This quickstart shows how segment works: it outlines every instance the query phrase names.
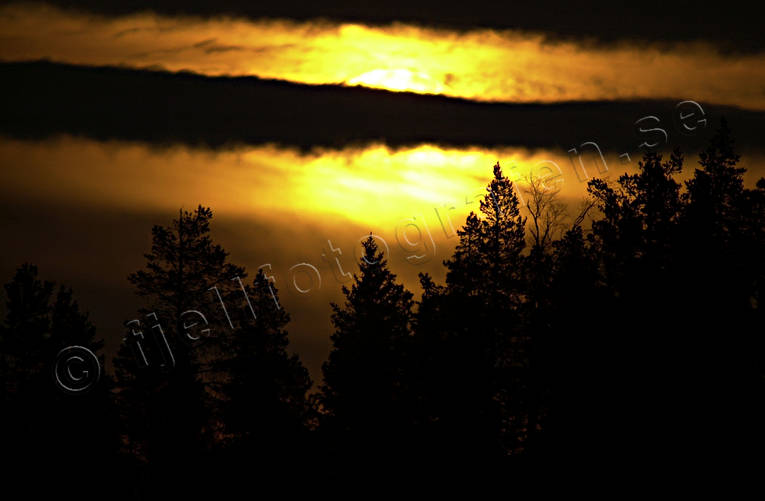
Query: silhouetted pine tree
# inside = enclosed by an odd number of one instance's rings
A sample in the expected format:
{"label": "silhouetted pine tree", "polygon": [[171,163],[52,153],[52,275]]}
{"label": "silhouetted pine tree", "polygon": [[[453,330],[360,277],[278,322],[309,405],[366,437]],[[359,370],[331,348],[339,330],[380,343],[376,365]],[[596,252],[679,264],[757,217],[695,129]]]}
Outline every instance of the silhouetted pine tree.
{"label": "silhouetted pine tree", "polygon": [[[212,408],[222,377],[214,363],[220,359],[222,337],[230,333],[234,312],[227,309],[243,295],[237,278],[243,280],[246,276],[243,268],[228,262],[228,253],[219,245],[213,243],[209,234],[212,211],[200,205],[194,212],[182,211],[169,227],[159,226],[152,227],[152,248],[146,256],[146,266],[128,277],[145,303],[137,322],[128,323],[126,338],[115,362],[120,401],[130,450],[149,462],[158,481],[170,484],[181,482],[184,488],[194,491],[205,477],[188,477],[188,468],[198,468],[213,439],[213,432],[220,427]],[[160,335],[160,328],[167,342]]]}

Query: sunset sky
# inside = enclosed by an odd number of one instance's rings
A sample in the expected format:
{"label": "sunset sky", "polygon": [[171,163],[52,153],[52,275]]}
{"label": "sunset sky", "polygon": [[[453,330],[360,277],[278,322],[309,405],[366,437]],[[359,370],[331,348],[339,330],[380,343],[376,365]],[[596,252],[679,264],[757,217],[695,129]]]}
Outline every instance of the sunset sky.
{"label": "sunset sky", "polygon": [[[496,161],[522,186],[530,174],[547,178],[575,213],[590,176],[614,177],[635,168],[647,144],[664,151],[680,146],[686,154],[688,171],[720,116],[727,117],[751,181],[765,174],[765,49],[758,15],[746,16],[728,4],[724,12],[686,2],[670,7],[655,1],[631,8],[604,1],[583,9],[557,1],[518,6],[467,1],[460,9],[438,3],[387,2],[367,7],[351,2],[282,2],[258,5],[242,2],[102,2],[61,0],[48,3],[11,3],[0,7],[0,224],[4,234],[0,276],[4,283],[23,261],[38,264],[42,277],[70,284],[112,351],[120,342],[123,321],[135,317],[138,303],[125,277],[142,265],[153,224],[168,224],[180,207],[210,206],[215,212],[213,237],[252,273],[267,264],[293,322],[289,325],[292,348],[302,356],[316,381],[329,346],[329,301],[340,301],[340,285],[349,283],[341,271],[355,271],[359,240],[371,232],[386,242],[393,271],[417,291],[417,273],[427,271],[443,281],[441,262],[449,257],[466,214],[475,209]],[[299,263],[309,263],[319,271],[320,285],[305,270],[290,272]]]}

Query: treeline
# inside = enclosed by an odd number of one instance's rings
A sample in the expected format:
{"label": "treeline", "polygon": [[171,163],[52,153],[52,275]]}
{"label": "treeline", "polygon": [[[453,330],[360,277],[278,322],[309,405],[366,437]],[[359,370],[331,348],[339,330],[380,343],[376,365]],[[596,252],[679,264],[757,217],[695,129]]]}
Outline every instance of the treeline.
{"label": "treeline", "polygon": [[50,364],[58,350],[73,344],[100,350],[93,327],[67,289],[39,279],[35,266],[23,265],[7,287],[7,314],[0,333],[4,453],[27,462],[42,474],[47,468],[112,483],[109,492],[134,496],[210,492],[233,486],[289,485],[331,479],[343,482],[472,471],[499,464],[501,473],[540,464],[614,466],[633,459],[654,464],[744,458],[762,445],[765,373],[762,294],[765,276],[765,179],[748,189],[724,121],[686,182],[677,179],[685,162],[681,154],[646,153],[637,171],[610,182],[597,178],[588,183],[589,202],[571,224],[563,222],[563,206],[543,182],[532,180],[523,204],[498,163],[478,214],[471,213],[458,233],[459,243],[446,265],[445,285],[421,273],[421,301],[397,281],[372,237],[365,241],[358,270],[342,304],[332,304],[332,350],[315,393],[305,366],[288,351],[287,316],[278,299],[278,289],[260,272],[251,280],[208,235],[212,212],[204,207],[180,215],[169,227],[155,226],[145,267],[128,277],[145,304],[140,321],[128,322],[114,372],[85,395],[63,395],[50,380]]}

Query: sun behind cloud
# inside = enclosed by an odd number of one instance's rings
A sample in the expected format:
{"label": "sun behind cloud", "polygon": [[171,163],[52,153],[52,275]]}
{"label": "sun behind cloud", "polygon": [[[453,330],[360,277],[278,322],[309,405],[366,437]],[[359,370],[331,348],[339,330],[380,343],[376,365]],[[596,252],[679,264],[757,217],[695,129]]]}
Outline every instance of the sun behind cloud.
{"label": "sun behind cloud", "polygon": [[376,69],[364,73],[352,79],[348,83],[351,85],[360,85],[368,87],[385,89],[397,91],[408,91],[420,93],[436,94],[443,93],[444,87],[442,84],[424,73],[411,71],[406,69]]}
{"label": "sun behind cloud", "polygon": [[147,12],[109,18],[42,5],[20,4],[0,7],[0,32],[9,43],[0,43],[0,61],[16,61],[40,59],[83,65],[116,65],[131,68],[163,68],[169,71],[188,71],[209,76],[251,76],[310,84],[345,84],[454,97],[487,102],[554,102],[578,100],[615,100],[680,97],[707,103],[723,104],[765,110],[763,54],[723,54],[707,42],[681,43],[666,45],[626,43],[606,46],[547,40],[542,33],[478,29],[462,32],[408,25],[372,26],[328,22],[317,23],[269,19],[169,17]]}

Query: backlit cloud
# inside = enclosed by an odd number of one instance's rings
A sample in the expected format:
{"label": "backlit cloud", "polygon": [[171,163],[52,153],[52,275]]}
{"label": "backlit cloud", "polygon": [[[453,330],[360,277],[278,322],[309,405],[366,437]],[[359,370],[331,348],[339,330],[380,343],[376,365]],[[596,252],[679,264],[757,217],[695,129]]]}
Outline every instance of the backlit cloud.
{"label": "backlit cloud", "polygon": [[344,84],[445,95],[483,101],[544,102],[579,100],[689,97],[701,101],[765,110],[765,60],[761,54],[720,54],[713,46],[700,43],[655,46],[625,43],[608,46],[583,45],[572,42],[548,42],[543,34],[485,30],[460,32],[398,24],[386,27],[373,27],[357,24],[221,18],[167,17],[145,14],[111,18],[59,10],[51,7],[6,6],[0,9],[0,60],[13,61],[45,58],[62,62],[93,65],[122,65],[132,67],[160,67],[172,71],[186,70],[206,75],[252,75],[312,84]]}

